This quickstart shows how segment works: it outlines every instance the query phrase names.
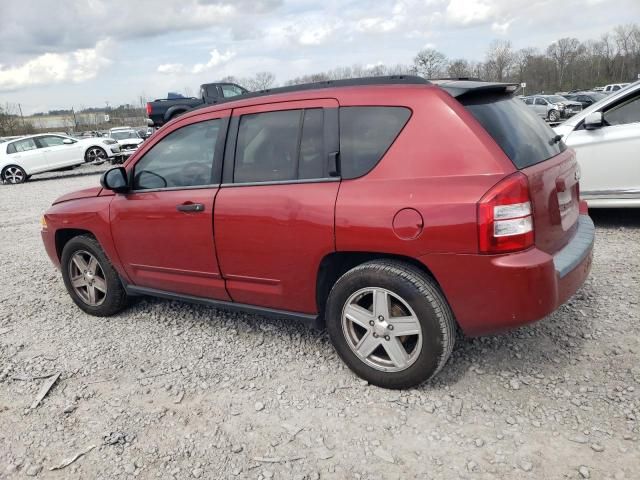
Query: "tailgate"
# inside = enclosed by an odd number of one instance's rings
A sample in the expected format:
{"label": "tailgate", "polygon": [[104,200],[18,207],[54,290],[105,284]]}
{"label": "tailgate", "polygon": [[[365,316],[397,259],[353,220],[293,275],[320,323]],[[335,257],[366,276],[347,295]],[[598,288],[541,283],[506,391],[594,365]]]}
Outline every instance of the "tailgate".
{"label": "tailgate", "polygon": [[552,158],[521,170],[528,177],[534,218],[535,243],[540,250],[553,254],[566,245],[574,235],[579,214],[579,169],[573,150],[568,149]]}

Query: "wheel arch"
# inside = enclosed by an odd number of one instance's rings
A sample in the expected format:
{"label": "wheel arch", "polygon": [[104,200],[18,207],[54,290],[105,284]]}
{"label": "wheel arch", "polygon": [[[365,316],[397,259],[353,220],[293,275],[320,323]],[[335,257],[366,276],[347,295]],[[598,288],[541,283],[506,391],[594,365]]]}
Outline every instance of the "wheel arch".
{"label": "wheel arch", "polygon": [[332,287],[339,278],[345,273],[355,267],[366,262],[374,260],[395,260],[403,262],[413,266],[417,268],[431,278],[440,286],[437,279],[428,267],[414,258],[408,256],[379,252],[350,251],[348,252],[333,252],[325,256],[321,261],[318,267],[316,281],[316,300],[319,320],[324,323],[324,313],[326,302]]}
{"label": "wheel arch", "polygon": [[64,228],[56,230],[55,235],[55,243],[56,253],[58,257],[58,260],[61,260],[62,252],[66,244],[72,239],[78,236],[85,235],[89,235],[95,239],[96,237],[91,231],[83,229],[73,228]]}
{"label": "wheel arch", "polygon": [[164,117],[165,122],[169,122],[171,120],[175,117],[182,114],[186,113],[190,108],[186,106],[182,105],[176,105],[178,106],[173,106],[168,109],[165,114]]}

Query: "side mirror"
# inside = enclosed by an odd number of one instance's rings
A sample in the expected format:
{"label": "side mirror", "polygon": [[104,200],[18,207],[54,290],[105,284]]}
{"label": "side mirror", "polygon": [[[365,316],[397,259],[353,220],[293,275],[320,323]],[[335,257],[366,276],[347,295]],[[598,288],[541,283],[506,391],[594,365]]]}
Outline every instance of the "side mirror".
{"label": "side mirror", "polygon": [[147,126],[152,127],[154,127],[154,123],[152,119],[148,118],[147,117],[146,122]]}
{"label": "side mirror", "polygon": [[71,144],[76,143],[71,139],[65,138],[62,143],[65,144]]}
{"label": "side mirror", "polygon": [[128,192],[129,188],[126,170],[122,167],[116,167],[106,171],[102,176],[100,182],[102,187],[108,190],[118,193]]}
{"label": "side mirror", "polygon": [[585,129],[590,130],[600,128],[603,126],[603,117],[602,112],[593,112],[586,116],[584,121],[584,125]]}

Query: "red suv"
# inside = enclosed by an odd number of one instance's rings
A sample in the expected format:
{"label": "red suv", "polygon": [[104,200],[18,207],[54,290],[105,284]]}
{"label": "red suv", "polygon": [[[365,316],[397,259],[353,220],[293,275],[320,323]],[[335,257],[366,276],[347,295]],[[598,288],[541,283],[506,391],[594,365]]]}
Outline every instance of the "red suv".
{"label": "red suv", "polygon": [[189,112],[159,129],[123,166],[106,171],[99,186],[63,196],[44,214],[42,235],[49,257],[60,267],[68,293],[83,311],[100,316],[114,315],[125,307],[129,296],[148,295],[195,302],[325,325],[339,355],[355,373],[377,386],[407,388],[433,377],[444,365],[452,350],[458,325],[467,335],[480,335],[519,326],[543,318],[564,303],[586,280],[591,262],[595,228],[579,198],[579,171],[574,155],[543,121],[512,95],[516,85],[465,80],[428,81],[415,77],[385,77],[320,83],[270,90]]}

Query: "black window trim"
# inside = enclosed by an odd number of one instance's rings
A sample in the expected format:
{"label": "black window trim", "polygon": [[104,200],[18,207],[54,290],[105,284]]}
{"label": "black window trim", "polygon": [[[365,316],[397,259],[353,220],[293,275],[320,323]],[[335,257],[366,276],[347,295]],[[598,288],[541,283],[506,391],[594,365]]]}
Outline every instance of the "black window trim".
{"label": "black window trim", "polygon": [[[328,154],[339,150],[339,126],[337,121],[329,123],[328,119],[339,119],[338,113],[339,107],[314,106],[312,99],[309,106],[290,108],[277,108],[283,104],[279,102],[273,104],[276,108],[264,111],[244,114],[245,115],[232,116],[229,126],[225,146],[222,180],[220,187],[237,187],[315,183],[322,183],[340,181],[341,176],[329,176]],[[323,166],[323,177],[315,178],[284,180],[273,180],[250,182],[234,182],[235,158],[241,116],[292,110],[300,110],[300,116],[298,130],[296,176],[299,176],[300,149],[305,112],[305,110],[323,109],[323,149],[326,157]]]}
{"label": "black window trim", "polygon": [[[630,95],[625,95],[620,98],[615,100],[608,104],[604,105],[600,108],[590,113],[594,113],[598,112],[602,113],[603,118],[603,122],[607,121],[604,117],[606,112],[624,103],[629,100],[631,101],[637,97],[640,97],[640,89],[639,89],[628,92]],[[585,130],[584,124],[585,116],[575,127],[573,131]],[[603,124],[601,128],[610,127],[616,127],[620,126],[629,125],[630,124],[614,125]],[[637,121],[632,123],[638,123]]]}
{"label": "black window trim", "polygon": [[[156,192],[186,190],[208,189],[221,186],[222,157],[224,150],[224,140],[227,136],[227,132],[229,125],[230,116],[224,117],[208,118],[203,118],[187,124],[173,130],[162,137],[132,165],[131,172],[128,179],[129,185],[129,189],[124,195],[131,194],[152,193]],[[172,187],[167,187],[152,189],[134,189],[135,168],[143,158],[168,136],[182,128],[212,120],[220,120],[222,123],[216,139],[216,144],[212,161],[212,173],[213,183],[203,185]]]}

